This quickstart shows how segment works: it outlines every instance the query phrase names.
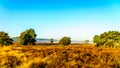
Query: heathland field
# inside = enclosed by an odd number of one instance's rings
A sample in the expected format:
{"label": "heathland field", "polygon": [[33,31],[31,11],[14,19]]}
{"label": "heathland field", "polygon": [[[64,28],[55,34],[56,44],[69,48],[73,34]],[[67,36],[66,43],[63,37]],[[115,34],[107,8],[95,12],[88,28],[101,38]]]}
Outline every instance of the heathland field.
{"label": "heathland field", "polygon": [[63,46],[59,45],[47,46],[37,46],[39,45],[33,46],[25,46],[19,45],[15,46],[15,45],[10,46],[6,46],[0,47],[0,68],[120,68],[120,48],[102,48],[94,47],[94,45],[88,44],[86,44],[81,45],[73,45]]}

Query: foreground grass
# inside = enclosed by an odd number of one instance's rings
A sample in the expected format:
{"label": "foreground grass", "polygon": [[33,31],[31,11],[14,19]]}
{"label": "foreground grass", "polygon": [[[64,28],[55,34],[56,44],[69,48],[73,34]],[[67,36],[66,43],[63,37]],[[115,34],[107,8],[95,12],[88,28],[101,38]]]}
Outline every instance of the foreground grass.
{"label": "foreground grass", "polygon": [[91,45],[81,45],[83,46],[77,45],[72,45],[68,46],[10,46],[0,47],[0,68],[120,68],[120,49],[118,48],[98,48]]}

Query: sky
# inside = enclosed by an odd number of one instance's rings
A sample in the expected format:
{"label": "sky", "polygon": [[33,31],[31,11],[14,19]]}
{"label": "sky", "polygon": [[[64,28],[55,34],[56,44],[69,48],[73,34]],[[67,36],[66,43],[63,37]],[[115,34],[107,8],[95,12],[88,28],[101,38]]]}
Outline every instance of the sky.
{"label": "sky", "polygon": [[97,34],[98,35],[106,31],[112,30],[119,31],[120,31],[120,0],[0,0],[0,31],[4,31],[8,33],[10,37],[14,37],[19,36],[21,35],[19,34],[27,29],[31,28],[35,29],[36,35],[37,33],[37,38],[50,38],[59,39],[64,36],[68,36],[71,37],[72,40],[92,40],[94,36],[95,35]]}

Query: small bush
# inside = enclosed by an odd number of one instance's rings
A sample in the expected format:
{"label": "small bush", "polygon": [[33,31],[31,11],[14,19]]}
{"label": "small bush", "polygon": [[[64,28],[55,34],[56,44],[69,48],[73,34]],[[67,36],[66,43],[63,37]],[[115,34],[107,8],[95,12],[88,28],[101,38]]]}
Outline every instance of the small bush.
{"label": "small bush", "polygon": [[71,44],[71,38],[69,37],[63,37],[59,42],[60,45],[67,45]]}
{"label": "small bush", "polygon": [[54,41],[53,37],[52,39],[51,37],[50,42],[53,43]]}
{"label": "small bush", "polygon": [[89,44],[89,40],[85,40],[84,42],[85,44]]}

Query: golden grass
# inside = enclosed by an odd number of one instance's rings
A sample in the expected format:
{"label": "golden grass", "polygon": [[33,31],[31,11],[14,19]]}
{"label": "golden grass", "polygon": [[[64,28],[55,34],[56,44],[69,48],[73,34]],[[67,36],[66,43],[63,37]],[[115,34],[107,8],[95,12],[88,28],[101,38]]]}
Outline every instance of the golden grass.
{"label": "golden grass", "polygon": [[120,66],[120,49],[118,48],[101,48],[95,47],[92,45],[87,44],[85,45],[76,45],[62,46],[58,45],[48,46],[16,46],[15,45],[9,46],[0,47],[0,68],[119,68]]}

